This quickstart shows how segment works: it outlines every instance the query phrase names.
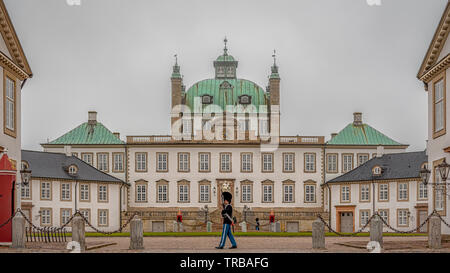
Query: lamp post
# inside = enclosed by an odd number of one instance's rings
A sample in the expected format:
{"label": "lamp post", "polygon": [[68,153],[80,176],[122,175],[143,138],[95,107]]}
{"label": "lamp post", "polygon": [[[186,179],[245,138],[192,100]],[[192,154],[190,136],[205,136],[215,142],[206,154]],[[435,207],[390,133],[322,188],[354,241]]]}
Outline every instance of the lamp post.
{"label": "lamp post", "polygon": [[20,171],[21,179],[21,183],[19,183],[17,184],[18,188],[17,193],[17,208],[21,208],[21,203],[22,187],[24,186],[28,186],[30,182],[31,178],[31,170],[26,167],[27,166],[22,166],[21,170]]}

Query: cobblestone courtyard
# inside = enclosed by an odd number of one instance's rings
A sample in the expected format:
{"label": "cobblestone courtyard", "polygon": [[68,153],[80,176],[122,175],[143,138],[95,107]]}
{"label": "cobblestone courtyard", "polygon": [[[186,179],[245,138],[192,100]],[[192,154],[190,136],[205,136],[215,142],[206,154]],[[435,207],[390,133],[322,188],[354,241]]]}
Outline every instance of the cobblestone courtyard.
{"label": "cobblestone courtyard", "polygon": [[[326,250],[312,250],[312,237],[237,237],[238,249],[228,249],[229,241],[223,250],[218,250],[214,248],[219,243],[220,237],[144,237],[144,250],[134,251],[128,250],[129,244],[129,238],[125,237],[88,237],[86,241],[88,249],[88,253],[144,252],[151,253],[273,253],[307,253],[311,252],[326,253],[345,253],[352,252],[367,253],[366,245],[369,241],[369,237],[326,237]],[[383,252],[389,253],[408,252],[450,252],[450,243],[444,243],[441,250],[434,251],[427,248],[427,237],[384,237],[384,248]],[[6,246],[0,247],[0,253],[13,252],[69,252],[65,248],[66,244],[62,243],[44,244],[27,243],[27,249],[12,249]]]}

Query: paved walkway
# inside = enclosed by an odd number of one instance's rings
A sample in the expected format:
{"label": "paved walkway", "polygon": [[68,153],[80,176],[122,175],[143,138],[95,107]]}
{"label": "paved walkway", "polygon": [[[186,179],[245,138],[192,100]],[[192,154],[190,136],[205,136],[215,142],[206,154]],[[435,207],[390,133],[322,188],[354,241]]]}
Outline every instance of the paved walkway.
{"label": "paved walkway", "polygon": [[[367,253],[368,251],[365,247],[369,241],[369,237],[326,237],[326,250],[312,250],[312,237],[237,237],[238,249],[228,249],[229,245],[229,240],[224,250],[218,250],[213,248],[219,244],[220,237],[144,237],[144,250],[134,251],[128,250],[129,244],[129,238],[125,237],[87,237],[87,243],[88,247],[98,247],[87,251],[88,253],[101,252],[105,253],[126,252],[171,253],[307,253],[311,252],[330,253],[349,253],[354,252]],[[427,248],[427,237],[384,237],[384,244],[385,247],[384,252],[450,252],[450,243],[443,244],[443,248],[438,251],[432,251]],[[68,252],[65,247],[67,245],[59,243],[51,245],[47,244],[29,244],[28,249],[16,250],[6,247],[0,247],[0,252]],[[100,247],[108,244],[108,246]]]}

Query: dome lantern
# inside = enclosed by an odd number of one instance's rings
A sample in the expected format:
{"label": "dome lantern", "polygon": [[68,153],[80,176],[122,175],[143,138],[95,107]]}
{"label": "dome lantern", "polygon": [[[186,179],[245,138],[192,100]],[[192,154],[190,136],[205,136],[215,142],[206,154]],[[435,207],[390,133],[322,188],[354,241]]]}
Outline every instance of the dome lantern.
{"label": "dome lantern", "polygon": [[228,54],[227,42],[228,42],[227,38],[225,36],[224,43],[224,51],[223,55],[221,55],[214,61],[215,75],[216,79],[235,79],[236,77],[236,71],[238,63],[232,56]]}

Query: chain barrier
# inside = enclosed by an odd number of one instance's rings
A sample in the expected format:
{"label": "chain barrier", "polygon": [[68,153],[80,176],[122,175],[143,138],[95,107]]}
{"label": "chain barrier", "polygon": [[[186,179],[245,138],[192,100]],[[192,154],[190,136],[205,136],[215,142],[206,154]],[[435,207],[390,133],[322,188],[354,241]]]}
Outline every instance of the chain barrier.
{"label": "chain barrier", "polygon": [[79,215],[91,229],[93,229],[95,232],[107,235],[110,235],[114,233],[120,233],[131,221],[138,213],[134,213],[120,228],[114,231],[103,231],[93,226],[85,216],[78,210],[74,215]]}
{"label": "chain barrier", "polygon": [[360,233],[362,233],[365,228],[369,225],[372,220],[377,214],[373,214],[368,220],[365,225],[355,232],[349,233],[344,233],[338,232],[333,229],[330,224],[329,224],[324,220],[320,214],[319,213],[318,217],[327,227],[330,231],[331,232],[336,234],[340,236],[351,237],[355,236]]}

